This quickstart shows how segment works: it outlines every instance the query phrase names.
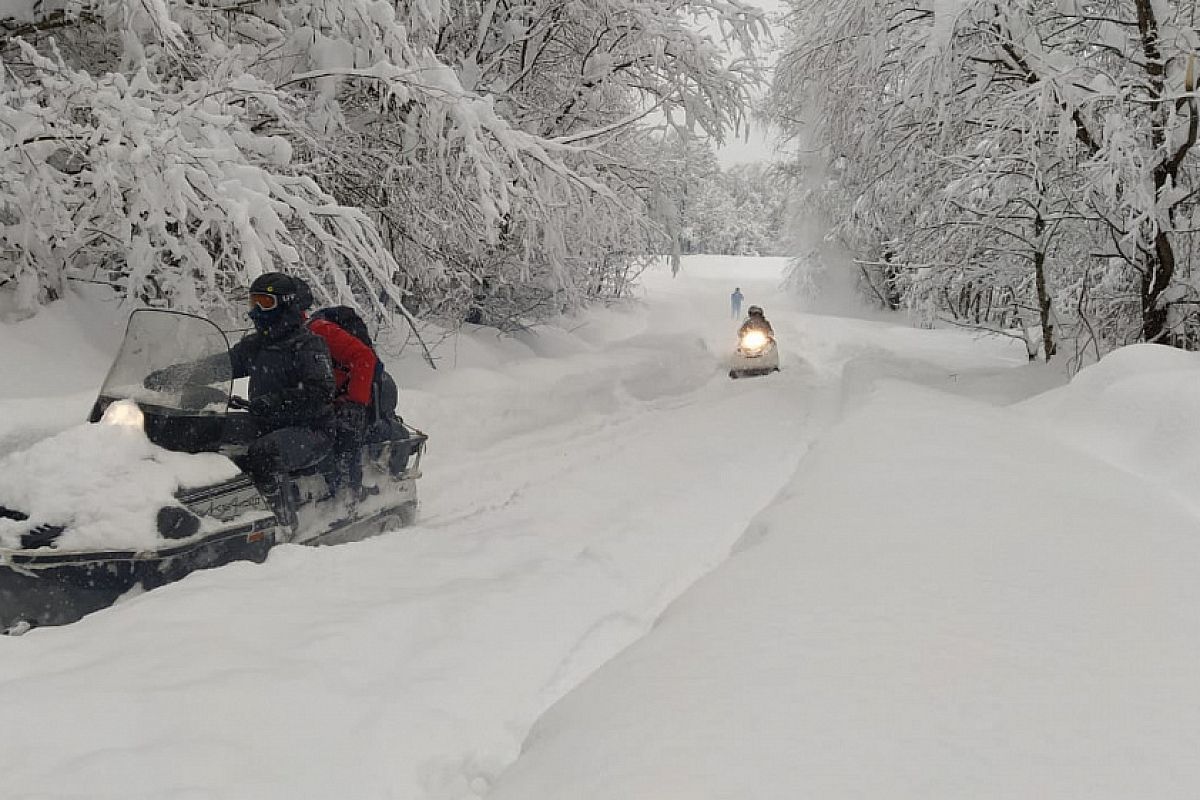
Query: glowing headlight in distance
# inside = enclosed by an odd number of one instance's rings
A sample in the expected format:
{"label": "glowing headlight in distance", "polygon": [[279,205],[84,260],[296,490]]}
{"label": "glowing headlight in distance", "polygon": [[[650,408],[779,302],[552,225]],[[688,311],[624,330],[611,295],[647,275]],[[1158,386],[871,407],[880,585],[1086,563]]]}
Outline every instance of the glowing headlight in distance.
{"label": "glowing headlight in distance", "polygon": [[743,348],[750,349],[758,349],[764,346],[767,342],[767,338],[765,334],[757,330],[750,330],[743,335],[741,343]]}
{"label": "glowing headlight in distance", "polygon": [[140,429],[144,427],[144,416],[137,404],[130,400],[118,400],[108,406],[102,416],[101,423],[126,427],[134,427]]}

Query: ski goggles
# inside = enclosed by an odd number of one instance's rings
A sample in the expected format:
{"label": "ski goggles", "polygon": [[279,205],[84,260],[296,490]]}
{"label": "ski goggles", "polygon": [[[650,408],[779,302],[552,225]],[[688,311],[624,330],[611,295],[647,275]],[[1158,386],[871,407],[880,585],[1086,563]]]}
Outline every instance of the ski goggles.
{"label": "ski goggles", "polygon": [[276,295],[256,292],[250,294],[249,299],[251,308],[257,308],[264,311],[272,311],[278,307],[279,299]]}

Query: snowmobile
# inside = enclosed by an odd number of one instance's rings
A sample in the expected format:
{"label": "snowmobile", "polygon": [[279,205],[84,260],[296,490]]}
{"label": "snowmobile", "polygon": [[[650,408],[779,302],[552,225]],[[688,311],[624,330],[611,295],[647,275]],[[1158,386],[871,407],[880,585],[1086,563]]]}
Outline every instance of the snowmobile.
{"label": "snowmobile", "polygon": [[[131,314],[123,343],[94,404],[88,422],[103,425],[132,425],[142,428],[151,442],[168,450],[185,453],[216,453],[229,457],[232,477],[210,485],[183,487],[174,493],[178,503],[148,510],[157,527],[159,546],[146,550],[64,548],[55,545],[67,528],[34,519],[20,509],[0,507],[0,516],[22,525],[18,547],[0,547],[0,632],[21,633],[33,626],[66,624],[114,603],[126,593],[148,590],[176,581],[192,572],[242,560],[262,563],[273,546],[283,543],[318,545],[352,541],[412,524],[417,514],[417,483],[427,435],[395,418],[375,422],[362,447],[363,487],[345,486],[332,454],[305,470],[276,476],[268,493],[237,465],[258,433],[258,424],[235,395],[226,334],[210,320],[181,312],[141,309]],[[165,367],[204,361],[204,373],[168,388],[146,389],[148,375]]]}
{"label": "snowmobile", "polygon": [[779,370],[779,354],[774,336],[767,333],[760,329],[751,327],[741,332],[731,362],[729,377],[734,380],[741,377],[765,375]]}

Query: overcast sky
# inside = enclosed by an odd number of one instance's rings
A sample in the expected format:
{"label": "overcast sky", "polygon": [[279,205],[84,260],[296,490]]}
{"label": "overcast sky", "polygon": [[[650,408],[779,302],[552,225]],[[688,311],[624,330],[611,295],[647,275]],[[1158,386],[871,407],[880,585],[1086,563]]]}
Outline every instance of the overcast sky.
{"label": "overcast sky", "polygon": [[748,140],[741,136],[722,147],[717,149],[717,157],[723,168],[741,163],[760,161],[773,160],[778,157],[774,151],[774,140],[760,123],[752,123]]}
{"label": "overcast sky", "polygon": [[[762,123],[751,122],[751,128],[748,138],[744,133],[717,150],[718,159],[723,167],[745,162],[771,160],[777,157],[774,151],[775,141]],[[786,9],[786,0],[752,0],[752,2],[773,16],[783,13]],[[780,44],[782,37],[782,31],[776,29],[776,45]],[[769,58],[773,59],[773,54],[769,54]]]}

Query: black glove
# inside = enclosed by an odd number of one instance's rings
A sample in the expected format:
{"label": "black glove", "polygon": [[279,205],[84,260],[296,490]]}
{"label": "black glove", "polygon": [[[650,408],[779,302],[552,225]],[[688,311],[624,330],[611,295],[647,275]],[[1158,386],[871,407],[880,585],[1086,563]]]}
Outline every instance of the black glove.
{"label": "black glove", "polygon": [[282,404],[281,400],[277,395],[271,394],[267,394],[253,398],[249,401],[248,408],[251,414],[255,416],[267,417],[279,412]]}
{"label": "black glove", "polygon": [[367,419],[367,411],[366,407],[354,402],[346,402],[338,405],[335,410],[335,423],[338,429],[356,438],[360,437],[365,430]]}

